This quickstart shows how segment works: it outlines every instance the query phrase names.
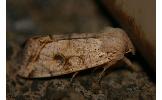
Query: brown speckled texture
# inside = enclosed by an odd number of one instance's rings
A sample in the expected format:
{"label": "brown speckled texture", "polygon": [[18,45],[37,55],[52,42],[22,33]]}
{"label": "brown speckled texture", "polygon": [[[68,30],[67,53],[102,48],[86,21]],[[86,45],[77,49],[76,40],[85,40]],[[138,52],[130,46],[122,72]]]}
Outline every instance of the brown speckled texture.
{"label": "brown speckled texture", "polygon": [[97,77],[101,69],[99,69],[94,72],[91,70],[87,70],[79,73],[71,84],[70,83],[71,74],[58,77],[39,79],[32,79],[34,80],[20,78],[16,74],[20,66],[22,57],[21,52],[23,48],[23,44],[26,39],[34,35],[40,34],[55,33],[88,32],[98,32],[106,26],[111,25],[111,20],[102,15],[97,7],[97,4],[92,0],[55,0],[45,0],[47,1],[39,0],[34,1],[30,0],[26,1],[14,0],[7,0],[7,63],[7,76],[6,74],[7,79],[6,83],[7,87],[7,100],[77,100],[96,100],[155,100],[155,94],[156,88],[155,83],[152,82],[142,67],[147,68],[147,65],[141,63],[140,58],[136,57],[131,59],[139,71],[140,72],[132,72],[126,68],[126,65],[122,64],[120,68],[114,68],[107,71],[100,84],[97,83]]}
{"label": "brown speckled texture", "polygon": [[[128,53],[133,54],[135,53],[134,47],[125,32],[121,29],[117,28],[107,27],[108,29],[103,33],[94,34],[94,33],[90,33],[88,34],[93,34],[95,35],[93,37],[77,38],[82,36],[78,35],[80,34],[71,34],[71,36],[69,39],[57,40],[59,39],[54,37],[56,36],[54,34],[52,39],[51,36],[33,37],[29,39],[25,45],[23,55],[22,64],[19,72],[18,73],[20,76],[28,78],[32,78],[51,77],[58,76],[71,73],[96,67],[96,68],[100,67],[104,67],[100,65],[104,65],[106,69],[107,68],[111,67],[112,65],[116,63],[120,60],[127,59],[124,55]],[[76,38],[73,38],[73,36],[79,36]],[[81,35],[85,34],[86,37],[86,33],[80,33],[83,34]]]}

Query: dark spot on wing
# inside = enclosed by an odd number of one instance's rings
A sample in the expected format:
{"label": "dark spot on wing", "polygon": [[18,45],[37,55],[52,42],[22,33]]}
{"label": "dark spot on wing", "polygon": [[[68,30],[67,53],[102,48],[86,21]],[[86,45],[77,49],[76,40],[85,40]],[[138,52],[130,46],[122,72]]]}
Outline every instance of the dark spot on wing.
{"label": "dark spot on wing", "polygon": [[56,61],[62,65],[66,64],[65,63],[65,58],[63,54],[57,53],[59,54],[55,54],[53,58],[54,60],[58,60]]}
{"label": "dark spot on wing", "polygon": [[35,71],[33,70],[29,73],[28,78],[33,78],[34,76]]}
{"label": "dark spot on wing", "polygon": [[69,70],[71,68],[68,66],[71,66],[71,62],[70,64],[69,59],[71,57],[66,58],[66,60],[64,66],[64,70]]}

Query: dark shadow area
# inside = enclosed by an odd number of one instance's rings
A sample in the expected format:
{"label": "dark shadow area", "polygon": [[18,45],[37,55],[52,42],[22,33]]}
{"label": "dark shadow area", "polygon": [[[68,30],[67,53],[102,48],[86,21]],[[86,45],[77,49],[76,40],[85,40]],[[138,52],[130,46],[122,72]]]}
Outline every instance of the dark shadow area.
{"label": "dark shadow area", "polygon": [[151,81],[153,81],[156,85],[156,72],[155,72],[149,67],[147,66],[149,66],[147,62],[144,58],[145,57],[141,56],[141,54],[137,51],[136,50],[136,54],[132,56],[133,55],[125,55],[132,60],[133,62],[133,60],[138,61],[138,62],[142,67],[143,71],[145,71],[149,77]]}
{"label": "dark shadow area", "polygon": [[[147,74],[150,78],[150,80],[152,80],[156,85],[156,72],[154,72],[149,66],[148,68],[149,65],[146,60],[145,60],[143,56],[141,56],[141,54],[137,51],[136,50],[136,54],[132,56],[131,54],[127,54],[127,57],[133,60],[138,61],[140,65],[141,65],[143,69]],[[102,0],[95,0],[95,2],[99,10],[104,17],[105,15],[105,18],[111,20],[112,26],[115,27],[121,27],[121,26],[117,20],[113,17],[107,9],[106,7],[105,9],[105,5],[100,1]]]}
{"label": "dark shadow area", "polygon": [[101,1],[102,0],[94,0],[95,3],[97,7],[100,12],[107,20],[111,20],[111,22],[113,27],[117,27],[120,28],[121,26],[120,25],[115,19],[106,9],[104,5]]}

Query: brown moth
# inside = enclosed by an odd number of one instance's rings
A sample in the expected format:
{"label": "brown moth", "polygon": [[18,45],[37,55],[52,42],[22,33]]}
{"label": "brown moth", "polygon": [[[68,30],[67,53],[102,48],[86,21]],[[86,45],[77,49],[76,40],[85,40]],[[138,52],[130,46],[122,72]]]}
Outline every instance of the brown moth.
{"label": "brown moth", "polygon": [[90,68],[99,67],[99,65],[105,65],[104,69],[100,75],[101,77],[103,73],[103,72],[112,65],[119,61],[123,59],[126,63],[131,64],[129,60],[124,56],[125,54],[130,52],[134,54],[135,52],[134,47],[131,42],[127,35],[122,29],[109,27],[103,32],[96,34],[98,33],[87,33],[77,34],[75,33],[70,35],[58,35],[34,37],[30,38],[27,42],[25,48],[23,57],[24,57],[23,63],[20,70],[18,74],[23,77],[29,78],[33,78],[48,77],[57,76],[85,70]]}

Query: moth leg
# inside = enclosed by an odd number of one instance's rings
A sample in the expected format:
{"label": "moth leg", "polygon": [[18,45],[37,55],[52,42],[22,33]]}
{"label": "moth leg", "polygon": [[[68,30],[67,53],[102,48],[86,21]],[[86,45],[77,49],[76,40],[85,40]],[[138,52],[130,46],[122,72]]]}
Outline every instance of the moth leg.
{"label": "moth leg", "polygon": [[135,67],[131,61],[126,57],[124,57],[123,60],[128,66],[129,69],[133,71],[136,71]]}
{"label": "moth leg", "polygon": [[98,82],[100,82],[103,76],[105,71],[109,68],[110,68],[110,65],[103,67],[103,69],[101,73],[100,73],[98,78]]}
{"label": "moth leg", "polygon": [[79,72],[75,72],[71,78],[70,81],[71,84],[72,82],[75,77]]}

